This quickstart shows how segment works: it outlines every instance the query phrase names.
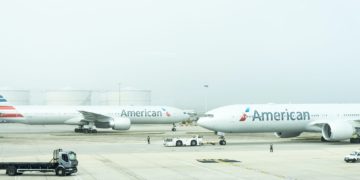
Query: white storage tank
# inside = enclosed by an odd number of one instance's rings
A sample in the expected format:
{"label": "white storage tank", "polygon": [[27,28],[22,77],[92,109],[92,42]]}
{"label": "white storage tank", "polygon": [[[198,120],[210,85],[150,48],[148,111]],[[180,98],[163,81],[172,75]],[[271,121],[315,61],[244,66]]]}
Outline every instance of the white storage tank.
{"label": "white storage tank", "polygon": [[28,90],[14,90],[6,88],[2,88],[1,90],[0,88],[0,95],[1,95],[12,105],[29,105],[30,103],[30,91]]}
{"label": "white storage tank", "polygon": [[151,105],[151,91],[149,90],[143,90],[132,88],[124,88],[120,90],[120,98],[119,95],[119,91],[111,91],[103,92],[100,97],[100,104],[105,105]]}
{"label": "white storage tank", "polygon": [[46,97],[45,97],[47,106],[48,105],[75,105],[73,106],[82,105],[90,105],[91,103],[91,91],[87,90],[79,90],[65,89],[63,90],[51,90],[46,92]]}

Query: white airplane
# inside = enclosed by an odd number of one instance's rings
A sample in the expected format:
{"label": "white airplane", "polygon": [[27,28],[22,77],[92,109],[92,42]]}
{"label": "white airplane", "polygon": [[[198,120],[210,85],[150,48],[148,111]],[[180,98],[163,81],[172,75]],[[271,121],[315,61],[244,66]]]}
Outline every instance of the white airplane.
{"label": "white airplane", "polygon": [[19,123],[34,125],[55,125],[60,124],[77,125],[80,127],[75,129],[75,132],[93,133],[97,132],[96,128],[111,128],[114,130],[128,130],[132,124],[173,124],[172,130],[176,131],[175,123],[187,120],[190,118],[188,113],[176,108],[165,106],[17,106],[15,107],[10,105],[4,97],[0,95],[0,122]]}
{"label": "white airplane", "polygon": [[360,104],[274,104],[258,105],[234,105],[221,107],[208,112],[197,121],[198,125],[210,130],[217,132],[220,137],[220,144],[225,146],[226,142],[224,137],[225,133],[250,133],[275,132],[276,137],[284,138],[297,137],[303,132],[322,132],[322,141],[338,141],[350,139],[351,143],[360,143]]}

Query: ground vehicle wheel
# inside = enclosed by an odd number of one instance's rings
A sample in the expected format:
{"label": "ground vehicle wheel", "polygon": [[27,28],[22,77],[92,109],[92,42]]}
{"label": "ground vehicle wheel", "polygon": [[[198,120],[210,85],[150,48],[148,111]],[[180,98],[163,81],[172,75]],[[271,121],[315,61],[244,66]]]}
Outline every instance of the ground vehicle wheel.
{"label": "ground vehicle wheel", "polygon": [[172,131],[175,132],[176,130],[176,128],[172,128]]}
{"label": "ground vehicle wheel", "polygon": [[97,133],[97,130],[96,129],[92,129],[91,132],[92,133]]}
{"label": "ground vehicle wheel", "polygon": [[18,173],[15,172],[17,171],[16,167],[12,166],[11,166],[7,168],[6,173],[10,176],[14,176]]}
{"label": "ground vehicle wheel", "polygon": [[62,167],[58,167],[57,169],[56,167],[55,173],[56,171],[56,175],[61,176],[65,176],[65,169]]}
{"label": "ground vehicle wheel", "polygon": [[357,160],[353,159],[352,162],[355,163],[356,161]]}
{"label": "ground vehicle wheel", "polygon": [[194,140],[191,141],[191,146],[196,146],[197,144],[198,143]]}
{"label": "ground vehicle wheel", "polygon": [[182,141],[178,140],[177,142],[176,140],[176,146],[182,146],[183,145]]}

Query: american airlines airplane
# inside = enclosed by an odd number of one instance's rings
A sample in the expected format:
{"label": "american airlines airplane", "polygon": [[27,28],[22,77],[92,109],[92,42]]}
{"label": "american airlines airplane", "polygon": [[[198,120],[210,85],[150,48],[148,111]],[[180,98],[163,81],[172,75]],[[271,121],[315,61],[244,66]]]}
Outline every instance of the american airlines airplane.
{"label": "american airlines airplane", "polygon": [[96,128],[111,128],[114,130],[128,130],[132,124],[173,124],[172,130],[176,131],[175,123],[187,120],[190,118],[189,114],[179,109],[166,106],[17,106],[15,107],[10,105],[4,97],[0,95],[0,121],[12,123],[21,123],[33,125],[53,125],[60,124],[77,125],[80,127],[75,129],[75,132],[93,133],[97,132]]}
{"label": "american airlines airplane", "polygon": [[338,141],[350,139],[351,143],[360,143],[360,104],[268,104],[258,105],[234,105],[221,107],[208,112],[197,121],[198,125],[210,130],[217,132],[220,137],[220,144],[225,146],[226,142],[224,137],[225,133],[250,133],[275,132],[275,135],[280,138],[286,138],[297,137],[303,132],[322,132],[322,141]]}

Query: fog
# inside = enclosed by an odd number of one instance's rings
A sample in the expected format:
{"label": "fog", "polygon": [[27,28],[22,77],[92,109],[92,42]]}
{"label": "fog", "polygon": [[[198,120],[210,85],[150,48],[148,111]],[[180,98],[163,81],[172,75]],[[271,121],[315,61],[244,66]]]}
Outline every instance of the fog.
{"label": "fog", "polygon": [[170,105],[182,108],[204,110],[206,96],[209,109],[224,105],[240,103],[360,103],[359,69],[360,65],[360,1],[325,1],[253,0],[249,1],[207,0],[184,0],[180,1],[158,0],[131,1],[105,0],[100,1],[80,0],[48,0],[16,1],[0,1],[0,48],[1,86],[36,91],[69,87],[77,89],[116,90],[119,83],[126,86],[152,90],[152,105]]}

